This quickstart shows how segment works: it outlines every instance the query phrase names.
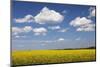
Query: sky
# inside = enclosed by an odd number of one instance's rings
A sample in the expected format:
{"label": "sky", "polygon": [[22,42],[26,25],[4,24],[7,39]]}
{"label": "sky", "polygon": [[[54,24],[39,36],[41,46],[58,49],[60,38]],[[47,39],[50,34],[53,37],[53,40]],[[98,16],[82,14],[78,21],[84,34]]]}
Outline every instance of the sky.
{"label": "sky", "polygon": [[95,6],[89,5],[78,5],[66,4],[48,3],[30,2],[17,1],[13,1],[12,6],[12,22],[11,20],[12,28],[12,50],[34,50],[51,49],[57,49],[74,48],[84,48],[88,47],[95,46],[95,36],[96,18],[96,11]]}

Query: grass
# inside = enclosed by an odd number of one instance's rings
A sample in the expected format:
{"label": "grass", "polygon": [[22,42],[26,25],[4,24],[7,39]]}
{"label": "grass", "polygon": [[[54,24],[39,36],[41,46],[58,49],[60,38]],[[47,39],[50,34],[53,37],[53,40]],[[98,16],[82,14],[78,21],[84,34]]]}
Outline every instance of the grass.
{"label": "grass", "polygon": [[77,50],[34,50],[20,51],[16,51],[12,52],[12,65],[15,66],[26,65],[30,65],[45,64],[60,63],[75,62],[90,61],[95,61],[96,60],[95,57],[95,49],[79,49]]}

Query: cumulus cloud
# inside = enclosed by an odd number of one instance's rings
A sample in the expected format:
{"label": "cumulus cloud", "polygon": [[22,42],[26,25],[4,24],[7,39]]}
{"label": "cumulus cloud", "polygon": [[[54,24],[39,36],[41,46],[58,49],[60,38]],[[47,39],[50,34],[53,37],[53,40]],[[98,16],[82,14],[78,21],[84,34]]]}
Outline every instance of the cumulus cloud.
{"label": "cumulus cloud", "polygon": [[12,33],[13,35],[17,35],[17,34],[22,32],[22,29],[21,29],[17,27],[12,27]]}
{"label": "cumulus cloud", "polygon": [[52,30],[57,30],[61,28],[60,26],[49,26],[48,28]]}
{"label": "cumulus cloud", "polygon": [[89,12],[90,10],[90,15],[88,16],[89,18],[97,16],[96,15],[96,11],[95,7],[90,7]]}
{"label": "cumulus cloud", "polygon": [[92,20],[85,18],[87,17],[81,17],[83,18],[79,17],[76,17],[75,19],[70,22],[70,25],[75,27],[80,26],[86,25],[92,23]]}
{"label": "cumulus cloud", "polygon": [[62,38],[59,38],[58,41],[64,41],[66,39]]}
{"label": "cumulus cloud", "polygon": [[34,18],[36,23],[42,24],[49,23],[53,24],[58,23],[63,21],[64,17],[64,16],[60,14],[61,13],[54,11],[56,10],[50,10],[49,8],[45,7],[40,11],[41,12],[37,14]]}
{"label": "cumulus cloud", "polygon": [[15,19],[17,18],[13,19],[17,22],[15,23],[22,23],[29,22],[33,22],[34,21],[34,17],[31,15],[27,15],[23,18],[19,18]]}
{"label": "cumulus cloud", "polygon": [[[16,27],[12,27],[12,35],[16,37],[16,38],[20,37],[17,35],[23,33],[33,32],[35,36],[36,35],[46,35],[47,31],[47,29],[43,27],[37,28],[33,28],[30,26],[26,26],[22,28]],[[22,36],[21,35],[21,37],[22,37]]]}
{"label": "cumulus cloud", "polygon": [[67,32],[68,30],[68,28],[62,28],[58,25],[59,26],[49,26],[48,29],[55,30],[58,32]]}
{"label": "cumulus cloud", "polygon": [[39,24],[43,24],[47,23],[54,24],[62,22],[64,18],[65,17],[58,12],[54,10],[50,10],[49,8],[45,7],[37,14],[37,15],[33,17],[32,15],[26,15],[25,17],[21,18],[17,18],[13,19],[17,22],[15,23],[21,23],[30,22],[34,22]]}
{"label": "cumulus cloud", "polygon": [[78,38],[74,39],[78,41],[82,39],[79,37]]}
{"label": "cumulus cloud", "polygon": [[95,31],[95,24],[90,24],[77,28],[77,31]]}
{"label": "cumulus cloud", "polygon": [[67,29],[62,29],[58,30],[58,32],[67,32],[69,30]]}
{"label": "cumulus cloud", "polygon": [[24,36],[19,35],[15,35],[14,38],[26,38],[26,36],[22,35]]}
{"label": "cumulus cloud", "polygon": [[16,27],[12,27],[12,35],[16,35],[20,33],[23,33],[32,31],[32,27],[30,26],[26,26],[22,28]]}
{"label": "cumulus cloud", "polygon": [[75,19],[70,22],[70,25],[77,28],[76,31],[95,31],[95,24],[93,24],[93,21],[89,19],[88,19],[85,17],[76,17]]}
{"label": "cumulus cloud", "polygon": [[40,45],[44,46],[46,45],[48,45],[44,43]]}
{"label": "cumulus cloud", "polygon": [[61,12],[64,14],[68,12],[65,10]]}
{"label": "cumulus cloud", "polygon": [[94,8],[91,12],[91,16],[95,16],[95,12],[96,12]]}
{"label": "cumulus cloud", "polygon": [[28,32],[29,32],[33,29],[32,28],[31,26],[25,26],[23,29],[23,31]]}
{"label": "cumulus cloud", "polygon": [[20,38],[20,36],[18,35],[16,35],[15,38]]}
{"label": "cumulus cloud", "polygon": [[43,27],[39,27],[41,28],[35,28],[33,29],[34,35],[46,35],[47,31],[47,29]]}

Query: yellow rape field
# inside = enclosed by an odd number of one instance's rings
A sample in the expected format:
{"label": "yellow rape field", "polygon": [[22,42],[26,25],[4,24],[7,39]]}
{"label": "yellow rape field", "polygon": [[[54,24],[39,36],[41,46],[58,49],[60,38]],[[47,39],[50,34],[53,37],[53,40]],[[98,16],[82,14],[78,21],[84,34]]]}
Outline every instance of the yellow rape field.
{"label": "yellow rape field", "polygon": [[12,54],[12,65],[15,66],[26,65],[30,65],[45,64],[60,63],[78,62],[89,61],[95,61],[96,59],[95,53],[95,49],[78,49],[76,50],[33,50],[19,51],[13,51]]}

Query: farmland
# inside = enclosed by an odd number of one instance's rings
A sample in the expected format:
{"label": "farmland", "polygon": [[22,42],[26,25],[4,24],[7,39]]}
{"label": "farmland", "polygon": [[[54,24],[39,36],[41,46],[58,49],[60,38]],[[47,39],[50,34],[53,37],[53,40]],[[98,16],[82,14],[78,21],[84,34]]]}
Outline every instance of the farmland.
{"label": "farmland", "polygon": [[26,65],[30,65],[45,64],[60,63],[75,62],[90,61],[95,61],[95,49],[78,49],[76,50],[23,50],[19,51],[21,50],[17,51],[13,51],[12,54],[12,65],[15,66]]}

